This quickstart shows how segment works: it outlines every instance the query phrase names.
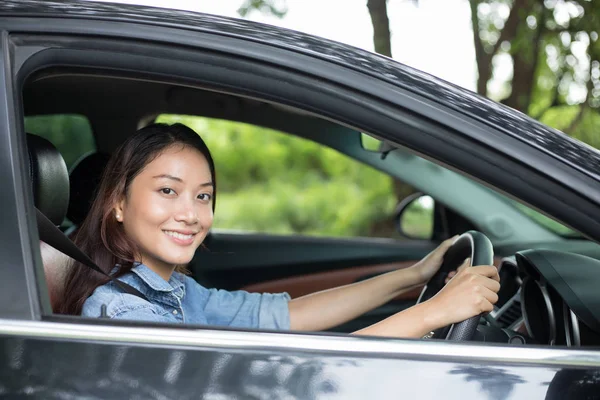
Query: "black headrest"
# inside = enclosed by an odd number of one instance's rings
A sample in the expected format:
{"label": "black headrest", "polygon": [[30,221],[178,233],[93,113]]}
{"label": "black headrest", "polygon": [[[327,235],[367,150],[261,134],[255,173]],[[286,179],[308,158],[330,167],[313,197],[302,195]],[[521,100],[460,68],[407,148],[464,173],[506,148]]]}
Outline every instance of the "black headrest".
{"label": "black headrest", "polygon": [[67,209],[69,201],[69,177],[67,168],[65,162],[60,153],[49,141],[41,137],[27,133],[27,141],[29,157],[29,171],[32,184],[35,206],[55,224],[59,225],[63,222]]}
{"label": "black headrest", "polygon": [[109,160],[109,155],[104,153],[94,152],[87,155],[78,160],[72,169],[70,175],[70,200],[67,213],[67,217],[74,223],[78,225],[82,223],[88,213],[94,198],[104,170]]}

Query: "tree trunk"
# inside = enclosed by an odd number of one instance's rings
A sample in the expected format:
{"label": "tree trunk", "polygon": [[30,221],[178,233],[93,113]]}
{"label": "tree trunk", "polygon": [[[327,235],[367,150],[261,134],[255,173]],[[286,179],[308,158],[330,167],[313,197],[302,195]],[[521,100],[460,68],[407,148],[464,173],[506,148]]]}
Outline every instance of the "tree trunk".
{"label": "tree trunk", "polygon": [[[511,50],[513,61],[513,74],[511,94],[503,101],[503,103],[526,114],[529,110],[530,101],[535,82],[536,71],[540,54],[541,35],[544,23],[543,4],[543,0],[529,0],[523,9],[519,10],[518,16],[519,24],[518,34],[520,46]],[[537,15],[537,26],[534,30],[528,27],[526,20],[529,15]],[[536,13],[535,10],[539,4],[540,9]]]}
{"label": "tree trunk", "polygon": [[391,35],[389,25],[389,21],[387,13],[387,0],[368,0],[367,5],[372,22],[373,30],[373,39],[375,52],[392,58],[391,47]]}
{"label": "tree trunk", "polygon": [[480,31],[479,18],[477,12],[481,0],[470,0],[471,16],[474,46],[476,57],[476,61],[478,73],[477,80],[477,93],[483,96],[487,96],[487,84],[492,76],[492,62],[491,64],[492,55],[488,55],[485,51],[480,35]]}
{"label": "tree trunk", "polygon": [[[471,7],[471,21],[473,29],[473,43],[475,47],[475,56],[477,60],[477,93],[487,96],[487,85],[493,74],[493,67],[492,60],[499,50],[503,42],[514,42],[519,33],[529,33],[522,30],[528,29],[526,19],[533,9],[533,2],[538,0],[514,0],[512,7],[498,38],[491,48],[486,51],[480,36],[479,16],[477,14],[477,9],[482,0],[468,0]],[[515,82],[513,79],[513,92],[503,102],[519,110],[524,110],[529,104],[535,68],[531,69],[531,63],[527,64],[528,56],[523,56],[518,52],[513,53]],[[542,25],[538,23],[538,29]],[[537,59],[537,49],[535,55]],[[523,96],[524,92],[528,94]],[[537,47],[538,43],[533,46]],[[522,105],[523,101],[526,105]]]}

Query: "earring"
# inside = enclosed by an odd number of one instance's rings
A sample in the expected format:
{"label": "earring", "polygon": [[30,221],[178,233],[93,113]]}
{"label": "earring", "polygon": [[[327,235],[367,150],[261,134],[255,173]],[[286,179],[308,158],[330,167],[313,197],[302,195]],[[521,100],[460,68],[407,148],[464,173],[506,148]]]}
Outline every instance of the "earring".
{"label": "earring", "polygon": [[116,217],[117,221],[119,221],[120,223],[121,217],[120,213],[117,213],[115,217]]}

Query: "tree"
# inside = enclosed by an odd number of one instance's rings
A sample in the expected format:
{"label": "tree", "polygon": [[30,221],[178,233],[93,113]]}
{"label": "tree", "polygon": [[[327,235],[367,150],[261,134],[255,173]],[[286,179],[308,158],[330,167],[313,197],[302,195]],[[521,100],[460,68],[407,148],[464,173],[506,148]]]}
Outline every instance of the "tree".
{"label": "tree", "polygon": [[[478,94],[490,97],[537,119],[593,146],[600,148],[600,135],[595,134],[600,124],[600,43],[598,39],[600,27],[600,2],[596,0],[468,0],[470,7],[478,75],[476,85]],[[387,0],[367,0],[367,5],[372,21],[374,33],[373,39],[376,52],[391,57],[390,24],[387,13]],[[490,91],[490,83],[496,80],[497,63],[503,58],[512,62],[512,76],[503,83],[500,91]]]}
{"label": "tree", "polygon": [[[477,93],[491,97],[496,95],[501,102],[557,128],[589,144],[600,147],[600,135],[595,135],[600,119],[600,43],[597,38],[600,25],[600,1],[586,0],[469,0],[478,73],[477,84]],[[512,63],[512,77],[504,83],[505,93],[496,94],[490,93],[489,84],[494,77],[494,58],[508,55]],[[577,91],[583,95],[576,96]]]}

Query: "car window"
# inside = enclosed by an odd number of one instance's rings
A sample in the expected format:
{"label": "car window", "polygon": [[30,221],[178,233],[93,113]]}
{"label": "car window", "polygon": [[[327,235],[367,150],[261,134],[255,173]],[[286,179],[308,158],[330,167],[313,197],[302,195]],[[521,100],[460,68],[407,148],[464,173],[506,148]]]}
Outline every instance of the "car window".
{"label": "car window", "polygon": [[88,120],[85,116],[74,114],[54,114],[52,115],[29,116],[25,117],[25,131],[42,137],[50,141],[61,153],[69,169],[82,155],[96,150],[95,142],[91,126]]}
{"label": "car window", "polygon": [[313,236],[348,237],[390,237],[395,235],[393,217],[397,200],[394,194],[393,180],[389,175],[322,145],[305,139],[273,130],[243,123],[193,116],[171,115],[160,115],[155,122],[173,123],[180,122],[192,127],[206,141],[216,163],[218,192],[217,207],[213,229],[223,229],[254,233],[283,234],[297,234]]}

